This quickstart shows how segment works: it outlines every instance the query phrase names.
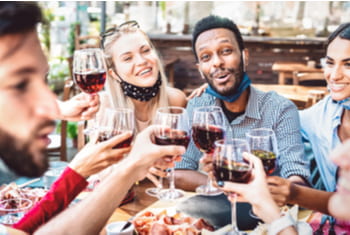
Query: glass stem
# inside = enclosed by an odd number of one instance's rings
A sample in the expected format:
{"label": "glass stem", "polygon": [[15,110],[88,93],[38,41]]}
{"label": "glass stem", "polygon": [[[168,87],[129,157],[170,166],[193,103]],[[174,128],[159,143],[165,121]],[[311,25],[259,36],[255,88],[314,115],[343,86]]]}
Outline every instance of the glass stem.
{"label": "glass stem", "polygon": [[159,192],[162,188],[163,190],[163,177],[159,177],[159,181],[157,185],[158,190]]}
{"label": "glass stem", "polygon": [[237,195],[235,194],[231,194],[231,199],[232,197],[233,201],[231,201],[231,222],[232,224],[233,234],[239,234],[239,232],[237,224],[236,207]]}
{"label": "glass stem", "polygon": [[169,187],[170,191],[175,191],[175,174],[174,167],[172,167],[171,169],[170,167],[169,178]]}
{"label": "glass stem", "polygon": [[211,178],[208,176],[207,181],[207,187],[206,188],[207,192],[209,192],[213,191],[213,186]]}

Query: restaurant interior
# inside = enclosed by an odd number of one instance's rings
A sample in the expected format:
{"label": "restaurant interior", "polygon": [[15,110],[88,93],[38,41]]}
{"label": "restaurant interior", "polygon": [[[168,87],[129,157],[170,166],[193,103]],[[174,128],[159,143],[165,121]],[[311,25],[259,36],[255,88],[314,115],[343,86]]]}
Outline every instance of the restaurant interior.
{"label": "restaurant interior", "polygon": [[[39,2],[47,22],[39,26],[40,39],[50,65],[48,80],[49,86],[61,100],[67,100],[80,92],[72,77],[73,54],[75,50],[100,46],[100,34],[110,27],[117,25],[129,20],[136,20],[150,38],[161,58],[168,80],[168,85],[180,89],[187,95],[205,83],[198,71],[192,49],[191,36],[195,23],[204,16],[214,14],[232,19],[238,26],[243,36],[245,46],[249,51],[249,65],[247,71],[254,87],[264,91],[273,91],[293,101],[299,110],[312,106],[324,97],[328,92],[323,73],[326,40],[330,33],[341,23],[350,22],[350,1],[344,1],[79,1],[73,2],[67,1]],[[52,162],[60,161],[69,162],[86,143],[86,138],[83,133],[86,124],[67,121],[59,121],[56,130],[51,136],[52,141],[47,151]],[[128,221],[135,216],[150,209],[159,211],[166,210],[171,214],[179,201],[163,201],[148,195],[144,190],[155,186],[148,180],[136,182],[133,188],[134,197],[115,211],[108,222]],[[291,210],[299,221],[309,222],[316,217],[311,210],[292,207]],[[220,232],[214,233],[209,232],[201,234],[225,234],[227,227],[222,226]],[[250,230],[255,229],[244,225],[244,219],[238,219],[243,229]],[[32,183],[31,187],[40,187],[44,179]],[[225,203],[216,206],[230,209],[230,205]],[[84,192],[79,197],[78,202],[90,192]],[[186,198],[193,196],[194,192],[186,192]],[[17,184],[23,183],[30,179],[22,179]],[[186,204],[180,204],[186,212]],[[105,229],[99,234],[107,234]],[[210,218],[213,223],[216,219]],[[202,198],[203,202],[208,199]]]}

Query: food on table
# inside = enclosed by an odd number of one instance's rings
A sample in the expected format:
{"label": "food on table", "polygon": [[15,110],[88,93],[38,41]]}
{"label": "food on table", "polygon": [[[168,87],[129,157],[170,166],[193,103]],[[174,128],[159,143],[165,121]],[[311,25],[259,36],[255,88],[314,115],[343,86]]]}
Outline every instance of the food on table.
{"label": "food on table", "polygon": [[32,201],[34,206],[47,192],[48,191],[42,188],[33,188],[27,187],[21,188],[15,183],[11,183],[9,184],[0,186],[0,201],[8,199],[24,198],[28,199]]}
{"label": "food on table", "polygon": [[138,234],[143,235],[158,235],[162,234],[173,235],[196,235],[201,234],[201,230],[204,229],[211,231],[214,231],[214,227],[207,222],[201,218],[197,219],[192,217],[187,216],[182,213],[176,213],[173,215],[168,215],[167,210],[163,210],[158,213],[147,211],[139,215],[133,219],[133,223],[136,230]]}

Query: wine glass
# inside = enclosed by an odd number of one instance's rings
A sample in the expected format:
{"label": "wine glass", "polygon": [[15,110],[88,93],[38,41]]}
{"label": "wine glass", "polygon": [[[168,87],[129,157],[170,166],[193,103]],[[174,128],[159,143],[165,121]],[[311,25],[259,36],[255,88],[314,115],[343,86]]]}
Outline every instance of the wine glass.
{"label": "wine glass", "polygon": [[265,173],[270,176],[277,168],[277,157],[278,153],[277,142],[275,134],[273,130],[269,128],[258,128],[250,130],[246,134],[246,138],[250,147],[252,154],[261,159],[264,167]]}
{"label": "wine glass", "polygon": [[[109,108],[105,108],[103,111],[98,113],[95,118],[96,122],[95,126],[93,130],[89,132],[90,136],[96,134],[98,142],[102,142],[107,140],[113,137],[113,136],[121,134],[125,132],[129,132],[134,133],[134,121],[135,123],[134,113],[133,109],[127,108],[114,108],[116,109]],[[97,182],[99,182],[101,178],[112,170],[114,166],[111,166],[93,176],[91,180],[93,185],[89,188],[94,188]],[[112,149],[129,147],[133,139],[133,133],[130,137],[113,147]]]}
{"label": "wine glass", "polygon": [[[175,107],[171,106],[169,107],[164,107],[158,108],[156,112],[155,123],[157,126],[156,130],[154,134],[155,138],[155,143],[158,145],[181,145],[187,148],[190,140],[189,131],[189,124],[188,117],[187,113],[185,109],[181,107]],[[157,195],[159,199],[171,200],[179,198],[184,196],[183,191],[175,188],[174,175],[174,167],[171,167],[169,174],[169,189],[160,189]],[[172,158],[174,156],[164,156],[168,158]]]}
{"label": "wine glass", "polygon": [[[250,147],[252,154],[261,159],[266,175],[271,175],[276,169],[278,164],[277,160],[278,150],[276,136],[273,130],[269,128],[255,128],[257,129],[252,129],[246,133],[246,138]],[[251,217],[258,219],[258,217],[254,214],[252,210],[249,211]]]}
{"label": "wine glass", "polygon": [[[194,110],[192,128],[192,137],[195,144],[200,151],[207,154],[212,154],[214,150],[214,144],[216,140],[224,139],[225,134],[224,127],[224,121],[225,117],[221,107],[217,106],[206,106],[204,107],[199,107]],[[206,185],[202,185],[196,188],[196,193],[204,195],[210,195],[214,196],[222,193],[220,189],[213,187],[210,177],[209,176]]]}
{"label": "wine glass", "polygon": [[[81,91],[93,95],[102,90],[106,79],[106,65],[103,52],[100,48],[89,48],[87,49],[77,50],[74,52],[73,63],[73,77],[75,84],[79,87]],[[84,130],[87,132],[90,130]]]}
{"label": "wine glass", "polygon": [[[216,181],[228,181],[242,183],[248,183],[251,177],[252,167],[252,163],[245,160],[242,155],[245,152],[250,152],[249,145],[245,139],[232,139],[228,140],[219,140],[215,142],[215,149],[213,155],[213,170],[214,176]],[[231,202],[232,209],[231,210],[231,215],[233,234],[242,234],[239,230],[237,225],[236,204],[237,195],[233,192],[230,196],[234,199]]]}

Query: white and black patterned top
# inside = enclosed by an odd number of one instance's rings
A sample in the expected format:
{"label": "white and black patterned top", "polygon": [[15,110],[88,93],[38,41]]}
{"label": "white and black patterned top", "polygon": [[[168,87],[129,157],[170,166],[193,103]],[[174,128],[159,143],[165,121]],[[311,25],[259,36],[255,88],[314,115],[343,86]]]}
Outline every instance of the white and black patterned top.
{"label": "white and black patterned top", "polygon": [[[226,118],[226,125],[228,131],[232,127],[232,131],[226,132],[226,138],[245,138],[245,133],[250,129],[263,127],[267,128],[271,128],[275,131],[278,143],[279,156],[278,157],[278,163],[280,167],[279,175],[285,178],[287,178],[293,175],[300,176],[306,180],[308,179],[310,174],[308,162],[304,154],[304,150],[300,130],[300,122],[297,108],[291,101],[279,95],[275,92],[264,92],[250,86],[250,95],[245,113],[236,118],[229,124]],[[198,170],[199,162],[202,154],[196,147],[191,137],[191,140],[187,150],[183,157],[181,162],[176,163],[176,169],[183,169]],[[190,100],[187,107],[190,123],[192,123],[192,118],[194,107],[216,105],[221,106],[220,100],[204,92],[200,97],[196,97]]]}

